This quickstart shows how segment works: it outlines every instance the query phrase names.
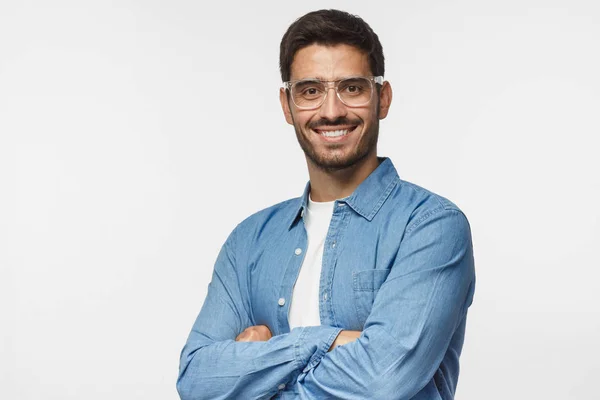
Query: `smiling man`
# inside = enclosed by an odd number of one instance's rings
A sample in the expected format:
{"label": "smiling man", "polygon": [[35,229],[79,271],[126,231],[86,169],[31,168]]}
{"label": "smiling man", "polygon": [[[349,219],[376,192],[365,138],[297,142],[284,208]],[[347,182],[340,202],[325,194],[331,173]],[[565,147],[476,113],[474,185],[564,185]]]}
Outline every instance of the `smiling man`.
{"label": "smiling man", "polygon": [[399,178],[391,160],[377,155],[379,120],[385,118],[392,102],[392,88],[384,78],[383,49],[376,34],[362,19],[338,10],[322,10],[304,15],[290,26],[283,37],[280,50],[280,64],[283,86],[279,96],[286,121],[293,126],[306,159],[310,179],[301,197],[285,201],[250,216],[234,229],[219,253],[206,298],[182,352],[177,387],[182,399],[435,399],[453,399],[457,383],[467,312],[473,298],[475,279],[471,237],[468,221],[459,208],[447,199]]}

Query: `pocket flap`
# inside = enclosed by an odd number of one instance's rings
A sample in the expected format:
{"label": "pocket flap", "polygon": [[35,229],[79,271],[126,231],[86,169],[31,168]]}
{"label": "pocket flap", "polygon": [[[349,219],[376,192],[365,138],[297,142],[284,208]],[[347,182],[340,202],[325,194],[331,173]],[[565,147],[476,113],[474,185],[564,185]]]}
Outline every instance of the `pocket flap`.
{"label": "pocket flap", "polygon": [[388,269],[369,269],[371,270],[354,271],[352,272],[353,276],[353,286],[354,290],[363,291],[374,291],[378,290],[385,280],[389,274],[390,270]]}

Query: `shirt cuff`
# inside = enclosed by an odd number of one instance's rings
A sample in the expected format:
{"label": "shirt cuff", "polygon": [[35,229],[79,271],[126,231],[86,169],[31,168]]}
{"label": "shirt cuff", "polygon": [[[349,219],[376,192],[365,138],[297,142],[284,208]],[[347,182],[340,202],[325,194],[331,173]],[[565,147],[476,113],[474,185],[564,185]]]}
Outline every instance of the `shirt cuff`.
{"label": "shirt cuff", "polygon": [[308,326],[295,329],[303,329],[295,346],[295,356],[297,368],[302,370],[302,374],[306,372],[318,365],[322,358],[327,352],[339,334],[344,329],[330,326]]}

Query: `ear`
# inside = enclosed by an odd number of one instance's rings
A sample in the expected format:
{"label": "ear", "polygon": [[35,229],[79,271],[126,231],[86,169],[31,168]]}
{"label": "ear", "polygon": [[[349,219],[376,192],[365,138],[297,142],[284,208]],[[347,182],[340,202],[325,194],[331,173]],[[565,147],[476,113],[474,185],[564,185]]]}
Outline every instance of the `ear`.
{"label": "ear", "polygon": [[293,119],[290,108],[288,100],[287,92],[284,88],[280,88],[280,101],[283,112],[286,120],[288,124],[293,125]]}
{"label": "ear", "polygon": [[391,86],[388,81],[384,81],[381,89],[379,95],[379,119],[384,119],[387,115],[391,104],[392,98],[392,90]]}

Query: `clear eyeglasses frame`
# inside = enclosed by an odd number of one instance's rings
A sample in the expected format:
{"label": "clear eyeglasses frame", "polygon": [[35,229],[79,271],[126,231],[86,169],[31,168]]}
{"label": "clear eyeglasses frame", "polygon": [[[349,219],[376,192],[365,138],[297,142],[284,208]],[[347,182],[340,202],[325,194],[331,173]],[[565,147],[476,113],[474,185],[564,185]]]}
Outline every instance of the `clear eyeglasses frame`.
{"label": "clear eyeglasses frame", "polygon": [[372,100],[374,89],[374,84],[383,85],[383,76],[353,76],[333,81],[324,81],[317,79],[306,79],[283,82],[283,88],[289,91],[290,95],[294,104],[298,109],[307,110],[316,109],[322,106],[325,101],[330,89],[334,89],[339,100],[345,105],[349,107],[359,107],[367,105]]}

